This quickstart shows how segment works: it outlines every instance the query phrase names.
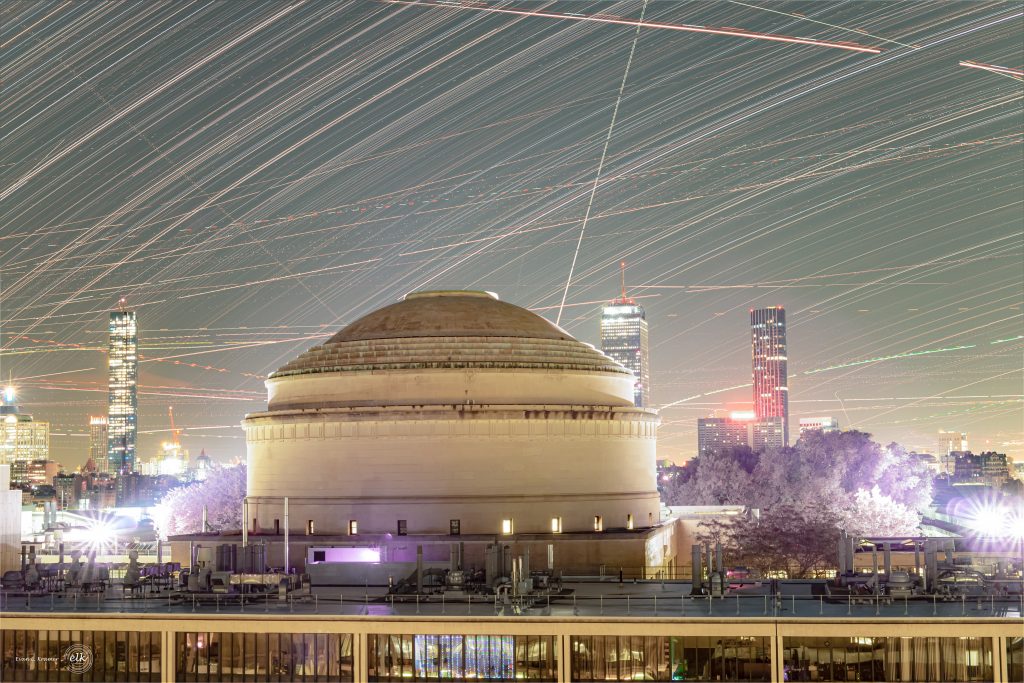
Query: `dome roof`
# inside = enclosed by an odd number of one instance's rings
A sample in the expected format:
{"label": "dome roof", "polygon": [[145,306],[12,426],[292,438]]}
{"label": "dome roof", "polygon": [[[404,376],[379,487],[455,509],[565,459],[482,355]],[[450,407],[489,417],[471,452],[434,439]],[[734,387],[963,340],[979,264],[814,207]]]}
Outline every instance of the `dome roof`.
{"label": "dome roof", "polygon": [[562,329],[531,311],[499,300],[493,293],[474,291],[433,291],[408,294],[402,301],[374,311],[350,324],[321,345],[313,347],[271,375],[271,381],[299,375],[386,370],[493,369],[525,369],[570,370],[632,377],[627,369],[591,346],[578,341]]}
{"label": "dome roof", "polygon": [[500,301],[494,293],[480,291],[425,291],[408,294],[402,301],[374,311],[352,323],[329,339],[326,344],[354,341],[405,338],[434,337],[511,337],[558,340],[574,340],[569,334],[544,318],[518,306]]}

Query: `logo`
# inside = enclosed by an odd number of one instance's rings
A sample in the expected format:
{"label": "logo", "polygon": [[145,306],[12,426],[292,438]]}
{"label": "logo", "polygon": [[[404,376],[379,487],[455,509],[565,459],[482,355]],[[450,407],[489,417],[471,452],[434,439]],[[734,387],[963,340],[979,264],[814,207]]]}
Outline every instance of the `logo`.
{"label": "logo", "polygon": [[84,674],[92,669],[94,661],[93,651],[90,647],[79,643],[70,645],[64,652],[63,659],[67,670],[74,674]]}

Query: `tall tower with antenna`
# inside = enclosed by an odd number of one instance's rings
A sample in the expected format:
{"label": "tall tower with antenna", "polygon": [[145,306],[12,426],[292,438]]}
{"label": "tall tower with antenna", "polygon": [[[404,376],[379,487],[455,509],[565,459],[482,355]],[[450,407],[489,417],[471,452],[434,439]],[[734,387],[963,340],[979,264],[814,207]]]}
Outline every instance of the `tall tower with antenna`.
{"label": "tall tower with antenna", "polygon": [[138,334],[136,312],[126,309],[126,301],[123,297],[119,300],[118,310],[110,312],[109,329],[108,367],[107,469],[111,473],[126,474],[134,471],[136,462],[137,416]]}
{"label": "tall tower with antenna", "polygon": [[627,296],[625,282],[625,260],[620,265],[620,296],[603,307],[601,321],[601,346],[603,352],[629,369],[635,376],[634,393],[634,402],[637,407],[646,407],[650,405],[650,381],[648,327],[644,308],[633,299]]}

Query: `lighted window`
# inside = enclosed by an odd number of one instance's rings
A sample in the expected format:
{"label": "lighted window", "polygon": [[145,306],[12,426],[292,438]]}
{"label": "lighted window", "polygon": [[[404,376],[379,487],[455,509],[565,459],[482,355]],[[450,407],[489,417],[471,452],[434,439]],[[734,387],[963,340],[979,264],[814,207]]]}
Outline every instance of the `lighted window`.
{"label": "lighted window", "polygon": [[603,517],[597,514],[594,518],[594,531],[600,532],[603,531]]}
{"label": "lighted window", "polygon": [[630,530],[634,529],[634,519],[632,514],[628,514],[627,517],[626,524],[626,528]]}
{"label": "lighted window", "polygon": [[551,520],[551,533],[561,533],[562,529],[562,517],[552,517]]}
{"label": "lighted window", "polygon": [[351,535],[356,535],[358,532],[358,524],[356,520],[350,520],[348,526],[348,533]]}
{"label": "lighted window", "polygon": [[513,533],[513,520],[509,518],[502,520],[501,526],[502,534],[509,535]]}
{"label": "lighted window", "polygon": [[307,535],[314,535],[314,520],[307,520],[306,531]]}
{"label": "lighted window", "polygon": [[461,524],[459,519],[450,519],[450,535],[460,535],[460,530]]}

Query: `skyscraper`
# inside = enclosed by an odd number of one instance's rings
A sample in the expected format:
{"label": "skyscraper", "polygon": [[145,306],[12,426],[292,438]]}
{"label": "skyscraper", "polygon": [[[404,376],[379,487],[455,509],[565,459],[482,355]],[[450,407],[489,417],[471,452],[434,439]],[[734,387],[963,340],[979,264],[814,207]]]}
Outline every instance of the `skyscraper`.
{"label": "skyscraper", "polygon": [[103,416],[90,416],[89,423],[89,458],[100,472],[108,472],[108,461],[107,457],[108,443],[107,417]]}
{"label": "skyscraper", "polygon": [[788,397],[785,313],[783,307],[778,306],[762,309],[750,309],[752,341],[753,395],[754,407],[757,422],[762,424],[762,433],[766,436],[781,431],[781,443],[765,443],[769,446],[775,445],[782,446],[788,445]]}
{"label": "skyscraper", "polygon": [[603,353],[616,360],[632,372],[635,378],[634,391],[634,402],[637,407],[646,407],[650,405],[648,331],[648,327],[644,309],[633,299],[627,297],[624,284],[624,261],[621,265],[623,275],[621,296],[603,307],[601,322],[601,344]]}
{"label": "skyscraper", "polygon": [[137,416],[137,374],[138,366],[136,313],[123,309],[124,299],[121,299],[121,309],[110,313],[108,358],[109,378],[107,431],[107,470],[112,473],[124,473],[134,471],[136,454]]}

